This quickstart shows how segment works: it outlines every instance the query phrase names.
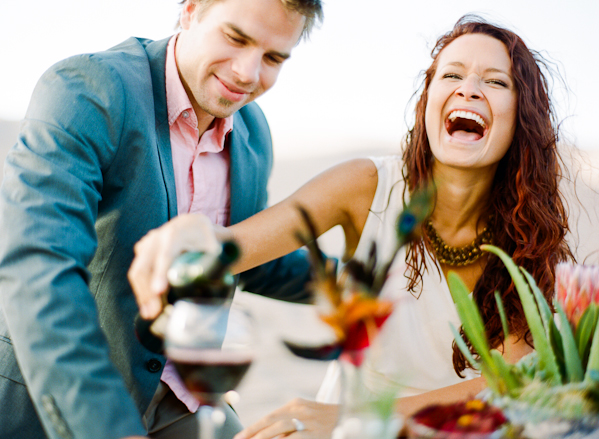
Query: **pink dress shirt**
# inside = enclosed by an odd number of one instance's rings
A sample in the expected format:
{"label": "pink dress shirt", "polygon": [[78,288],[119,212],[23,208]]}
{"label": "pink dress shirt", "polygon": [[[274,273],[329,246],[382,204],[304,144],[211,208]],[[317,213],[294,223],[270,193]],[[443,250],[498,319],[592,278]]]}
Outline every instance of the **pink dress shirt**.
{"label": "pink dress shirt", "polygon": [[[216,224],[228,225],[230,208],[229,153],[225,146],[226,135],[233,129],[233,116],[222,119],[215,119],[206,132],[200,137],[197,127],[197,119],[191,103],[179,77],[175,56],[175,46],[177,34],[170,39],[167,49],[166,64],[166,94],[171,146],[175,179],[178,214],[200,212],[206,215]],[[167,359],[161,378],[192,413],[197,411],[199,403],[187,390],[171,362]]]}

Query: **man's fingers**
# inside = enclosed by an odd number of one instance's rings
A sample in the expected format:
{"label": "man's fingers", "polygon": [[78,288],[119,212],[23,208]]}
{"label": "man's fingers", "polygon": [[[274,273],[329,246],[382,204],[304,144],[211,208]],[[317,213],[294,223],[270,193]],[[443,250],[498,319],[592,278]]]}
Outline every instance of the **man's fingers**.
{"label": "man's fingers", "polygon": [[128,278],[130,283],[140,310],[140,315],[145,319],[155,318],[159,314],[161,307],[161,303],[160,299],[153,291],[149,283],[152,275],[153,267],[153,260],[150,252],[145,251],[146,247],[145,243],[141,242],[135,247],[136,256],[128,272]]}
{"label": "man's fingers", "polygon": [[144,319],[156,318],[162,309],[162,302],[160,295],[165,294],[168,289],[167,273],[175,258],[186,251],[216,252],[220,250],[220,243],[216,236],[214,227],[206,216],[199,214],[188,214],[179,216],[160,227],[151,231],[134,246],[134,259],[128,273],[128,278],[140,309],[140,314]]}
{"label": "man's fingers", "polygon": [[162,308],[162,302],[159,296],[167,291],[168,287],[168,283],[166,277],[166,271],[170,265],[173,258],[171,254],[171,246],[163,238],[163,234],[158,230],[154,230],[149,233],[134,246],[135,257],[128,273],[128,278],[140,309],[140,314],[143,318],[148,319],[157,317]]}
{"label": "man's fingers", "polygon": [[162,302],[159,297],[155,297],[146,301],[140,305],[139,309],[140,311],[140,315],[143,319],[148,320],[155,319],[160,313],[162,309]]}
{"label": "man's fingers", "polygon": [[187,249],[176,240],[176,236],[172,236],[174,232],[165,228],[164,231],[158,229],[157,232],[153,237],[153,242],[150,243],[151,247],[147,250],[150,254],[151,263],[150,261],[151,268],[148,281],[149,295],[154,298],[167,292],[168,286],[167,273],[175,258]]}

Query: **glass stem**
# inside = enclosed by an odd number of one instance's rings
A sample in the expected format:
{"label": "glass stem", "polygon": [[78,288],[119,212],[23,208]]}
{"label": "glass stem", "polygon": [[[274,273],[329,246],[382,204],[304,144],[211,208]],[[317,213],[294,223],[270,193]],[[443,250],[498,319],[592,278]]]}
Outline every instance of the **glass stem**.
{"label": "glass stem", "polygon": [[201,405],[199,409],[199,421],[200,439],[217,439],[225,421],[226,416],[222,409],[208,405]]}

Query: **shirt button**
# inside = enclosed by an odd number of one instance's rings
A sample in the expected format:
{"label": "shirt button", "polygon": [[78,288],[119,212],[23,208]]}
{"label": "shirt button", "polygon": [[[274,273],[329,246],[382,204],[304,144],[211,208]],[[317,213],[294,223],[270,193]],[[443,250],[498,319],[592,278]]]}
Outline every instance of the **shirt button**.
{"label": "shirt button", "polygon": [[182,114],[184,118],[189,118],[189,112],[187,111],[183,111]]}
{"label": "shirt button", "polygon": [[150,359],[146,364],[147,369],[152,373],[156,373],[160,371],[162,367],[162,365],[160,361],[156,359]]}

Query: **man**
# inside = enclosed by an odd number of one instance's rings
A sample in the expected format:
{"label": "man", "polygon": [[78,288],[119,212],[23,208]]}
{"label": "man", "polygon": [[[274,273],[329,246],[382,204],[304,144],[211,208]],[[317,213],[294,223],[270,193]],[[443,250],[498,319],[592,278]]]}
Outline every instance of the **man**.
{"label": "man", "polygon": [[[270,133],[262,112],[252,101],[273,85],[282,65],[302,35],[306,34],[322,13],[319,0],[185,0],[180,18],[181,32],[173,38],[157,42],[132,38],[105,52],[74,57],[57,64],[44,74],[35,90],[16,145],[8,154],[0,197],[0,361],[0,438],[113,438],[140,437],[149,432],[152,437],[192,437],[195,426],[194,403],[165,365],[165,358],[143,348],[135,339],[132,322],[138,309],[126,277],[133,255],[133,246],[143,235],[182,212],[203,212],[220,224],[239,222],[266,207],[266,185],[272,162]],[[245,290],[299,302],[308,298],[302,287],[308,276],[308,265],[303,255],[297,254],[242,275],[241,282]]]}

